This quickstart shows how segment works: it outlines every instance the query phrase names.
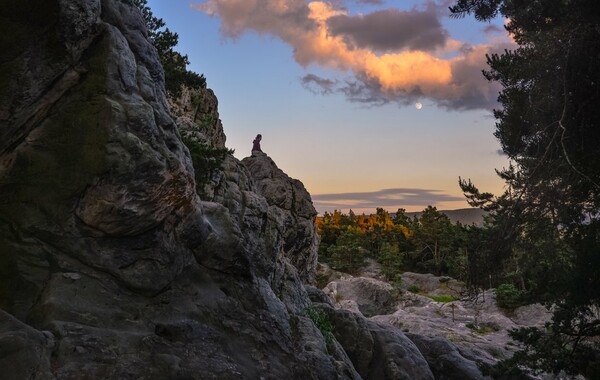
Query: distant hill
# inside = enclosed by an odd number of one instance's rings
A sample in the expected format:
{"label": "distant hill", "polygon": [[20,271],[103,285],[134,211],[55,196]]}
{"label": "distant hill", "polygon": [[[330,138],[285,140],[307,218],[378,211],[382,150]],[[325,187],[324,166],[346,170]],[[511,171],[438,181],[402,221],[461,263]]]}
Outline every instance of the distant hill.
{"label": "distant hill", "polygon": [[[483,218],[487,213],[487,212],[477,208],[464,208],[466,209],[448,210],[438,210],[447,215],[452,222],[454,223],[458,221],[464,225],[469,225],[474,224],[478,226],[483,226]],[[415,216],[420,217],[422,212],[406,212],[406,215],[412,218]]]}

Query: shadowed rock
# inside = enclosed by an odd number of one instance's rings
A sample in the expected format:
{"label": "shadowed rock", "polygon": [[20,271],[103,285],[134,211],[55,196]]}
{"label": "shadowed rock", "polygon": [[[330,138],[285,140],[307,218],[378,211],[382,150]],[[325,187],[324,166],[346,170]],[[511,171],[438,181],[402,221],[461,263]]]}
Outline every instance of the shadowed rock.
{"label": "shadowed rock", "polygon": [[[0,306],[3,372],[24,379],[35,373],[39,378],[181,378],[209,379],[352,378],[352,371],[339,366],[342,355],[329,356],[323,338],[310,320],[293,326],[290,321],[310,303],[297,271],[310,278],[311,266],[292,266],[283,248],[289,226],[256,190],[246,168],[229,156],[227,180],[237,188],[218,190],[214,199],[200,200],[196,193],[192,163],[172,117],[163,87],[163,73],[154,47],[147,40],[140,11],[127,0],[29,0],[13,2],[0,17],[11,33],[0,37],[3,53],[0,75]],[[224,145],[224,135],[217,130],[205,137]],[[309,350],[303,342],[315,342]]]}
{"label": "shadowed rock", "polygon": [[[197,91],[201,101],[193,105],[191,92],[182,91],[182,99],[168,101],[164,89],[164,75],[155,49],[148,40],[141,12],[128,0],[23,0],[10,2],[0,19],[8,32],[0,36],[3,55],[0,59],[0,363],[4,378],[73,379],[432,379],[431,371],[417,347],[398,330],[324,303],[310,303],[326,297],[313,287],[307,292],[302,283],[314,281],[318,240],[315,229],[315,210],[302,183],[285,175],[266,154],[239,161],[229,154],[211,174],[202,200],[196,192],[195,175],[188,148],[181,142],[180,135],[223,149],[225,142],[214,93],[204,88]],[[323,311],[334,326],[333,337],[307,311],[311,306]],[[209,129],[199,129],[205,120]]]}

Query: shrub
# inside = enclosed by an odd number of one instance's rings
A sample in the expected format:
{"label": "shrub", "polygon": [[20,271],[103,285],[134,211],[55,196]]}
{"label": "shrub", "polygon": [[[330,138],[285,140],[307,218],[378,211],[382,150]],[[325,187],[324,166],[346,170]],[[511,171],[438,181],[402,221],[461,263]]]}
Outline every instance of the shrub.
{"label": "shrub", "polygon": [[323,289],[330,281],[330,276],[322,272],[317,272],[315,277],[316,287],[320,289]]}
{"label": "shrub", "polygon": [[225,148],[215,148],[207,144],[191,139],[183,137],[182,140],[189,150],[194,168],[196,183],[196,189],[199,195],[204,195],[204,188],[209,182],[215,170],[220,168],[227,154],[233,154],[233,150]]}
{"label": "shrub", "polygon": [[420,293],[421,291],[419,287],[417,285],[413,284],[407,288],[408,291],[414,293]]}
{"label": "shrub", "polygon": [[498,329],[491,326],[479,326],[474,324],[473,322],[468,322],[465,326],[471,330],[478,334],[483,335],[491,333],[498,331]]}
{"label": "shrub", "polygon": [[311,319],[316,326],[321,332],[325,340],[329,345],[333,340],[333,326],[330,321],[327,315],[323,311],[316,309],[312,307],[308,307],[304,309],[305,315],[310,319]]}
{"label": "shrub", "polygon": [[523,292],[515,287],[513,284],[502,284],[495,289],[496,299],[498,307],[511,310],[519,306],[523,305]]}

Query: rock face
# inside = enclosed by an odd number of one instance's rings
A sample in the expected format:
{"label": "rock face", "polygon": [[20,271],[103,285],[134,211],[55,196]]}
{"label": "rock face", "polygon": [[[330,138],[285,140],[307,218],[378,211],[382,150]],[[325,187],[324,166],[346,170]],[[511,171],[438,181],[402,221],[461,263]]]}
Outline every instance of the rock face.
{"label": "rock face", "polygon": [[218,110],[218,100],[213,91],[207,88],[203,88],[193,89],[183,86],[180,97],[176,99],[169,99],[171,112],[174,117],[182,136],[208,143],[217,148],[225,148],[226,138],[220,118]]}
{"label": "rock face", "polygon": [[324,291],[333,299],[347,308],[353,309],[353,303],[354,301],[359,312],[367,317],[390,314],[396,310],[397,292],[389,283],[376,279],[365,277],[346,277],[331,282],[325,287]]}
{"label": "rock face", "polygon": [[[0,18],[8,33],[0,34],[0,214],[0,366],[4,379],[359,379],[432,378],[431,372],[414,344],[395,329],[357,316],[356,333],[369,341],[370,361],[364,360],[355,337],[337,334],[332,338],[310,318],[307,309],[321,307],[340,326],[353,319],[325,303],[312,303],[302,281],[313,280],[316,258],[315,212],[303,184],[286,176],[267,156],[248,158],[242,163],[229,155],[211,179],[209,196],[200,199],[195,190],[194,173],[188,149],[181,143],[180,132],[220,148],[225,143],[215,103],[209,90],[169,103],[165,95],[162,70],[155,50],[147,40],[141,14],[130,0],[23,0],[11,3]],[[209,128],[201,124],[212,118]]]}
{"label": "rock face", "polygon": [[292,179],[277,167],[273,160],[265,155],[246,157],[242,162],[248,169],[255,182],[258,194],[262,195],[267,201],[274,217],[283,228],[280,232],[283,238],[283,250],[287,257],[298,270],[301,278],[307,282],[314,282],[317,263],[319,238],[316,232],[315,218],[317,213],[304,186],[300,181]]}

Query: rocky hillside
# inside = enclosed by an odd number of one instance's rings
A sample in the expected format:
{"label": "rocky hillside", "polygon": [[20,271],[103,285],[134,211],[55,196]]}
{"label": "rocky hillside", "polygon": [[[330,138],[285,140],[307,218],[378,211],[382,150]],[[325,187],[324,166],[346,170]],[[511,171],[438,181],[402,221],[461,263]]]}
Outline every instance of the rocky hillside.
{"label": "rocky hillside", "polygon": [[428,362],[436,378],[461,378],[468,379],[481,377],[479,365],[492,365],[511,356],[518,348],[508,334],[509,330],[522,327],[541,327],[552,318],[550,311],[540,304],[522,306],[510,311],[500,309],[496,303],[496,297],[493,291],[486,291],[466,298],[462,283],[447,277],[438,277],[431,274],[403,273],[401,286],[393,286],[380,277],[374,264],[370,266],[370,272],[364,272],[359,276],[337,273],[322,266],[320,273],[328,275],[332,280],[324,289],[333,308],[349,310],[372,321],[393,325],[415,343]]}
{"label": "rocky hillside", "polygon": [[6,32],[0,35],[0,194],[0,366],[3,379],[407,379],[459,378],[450,374],[438,376],[427,353],[393,325],[366,319],[363,315],[334,307],[322,291],[304,284],[314,280],[318,239],[314,227],[315,210],[303,185],[284,174],[268,156],[249,157],[241,162],[229,155],[213,170],[199,197],[190,152],[182,142],[181,135],[216,148],[225,146],[225,137],[218,116],[216,97],[208,90],[201,93],[202,102],[194,104],[192,98],[167,101],[164,88],[164,76],[155,50],[148,40],[140,12],[129,0],[22,0],[4,4],[0,18]]}

